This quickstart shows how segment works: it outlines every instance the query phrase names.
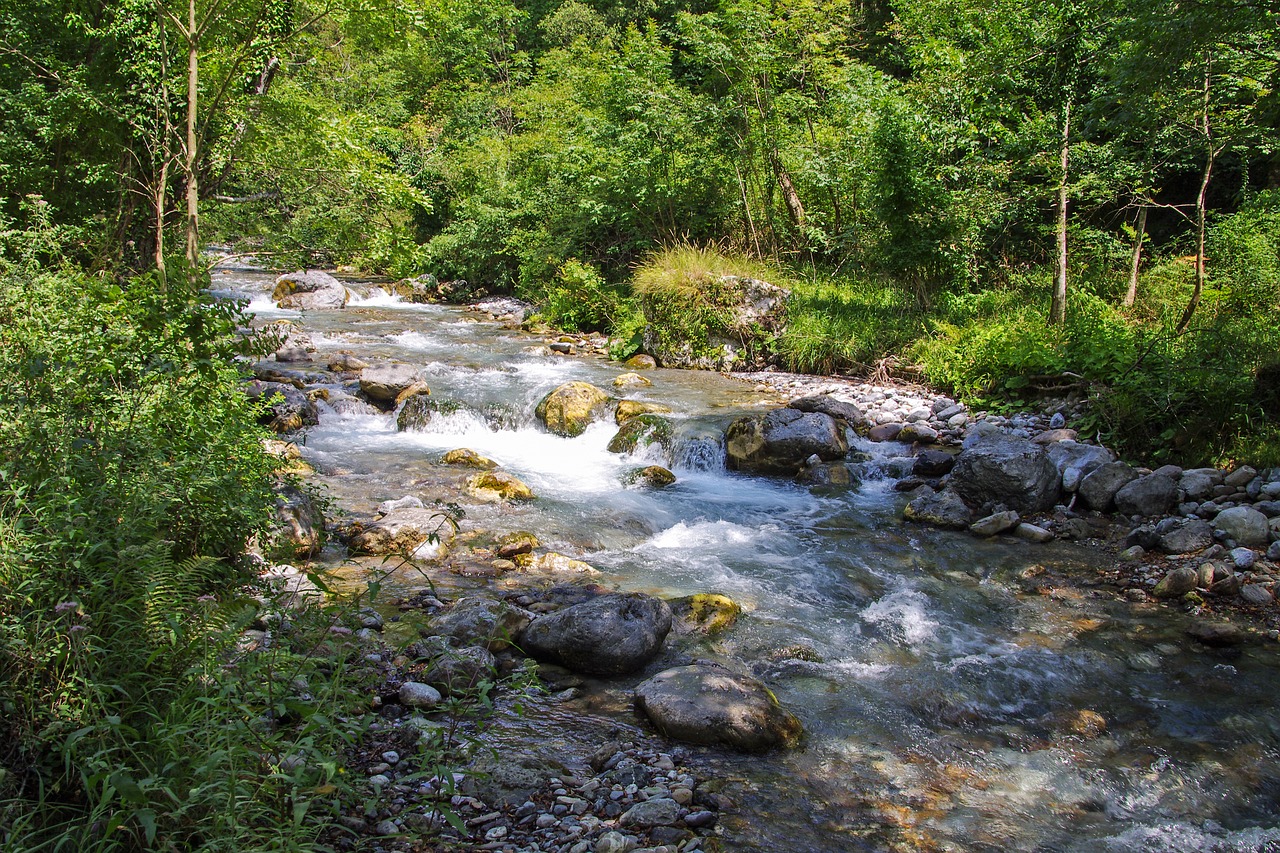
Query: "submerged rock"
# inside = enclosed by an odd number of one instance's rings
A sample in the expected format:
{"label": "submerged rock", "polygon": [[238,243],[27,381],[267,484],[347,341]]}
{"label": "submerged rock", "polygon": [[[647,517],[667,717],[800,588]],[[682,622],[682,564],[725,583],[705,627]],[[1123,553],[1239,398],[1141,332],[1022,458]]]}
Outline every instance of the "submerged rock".
{"label": "submerged rock", "polygon": [[534,657],[558,663],[578,672],[601,675],[619,675],[638,670],[657,653],[671,628],[672,616],[670,607],[660,599],[640,593],[614,593],[600,596],[536,619],[523,634],[521,645],[526,652]]}
{"label": "submerged rock", "polygon": [[653,489],[662,489],[675,484],[677,480],[674,474],[667,468],[657,465],[653,465],[627,472],[623,477],[623,485],[634,486],[641,486]]}
{"label": "submerged rock", "polygon": [[812,455],[817,455],[821,460],[831,461],[845,457],[849,448],[843,430],[839,429],[834,418],[822,413],[808,413],[786,407],[764,414],[744,417],[732,422],[726,433],[727,464],[733,469],[757,474],[795,475]]}
{"label": "submerged rock", "polygon": [[781,707],[774,695],[762,682],[715,665],[699,664],[666,670],[640,684],[635,691],[635,700],[638,707],[664,735],[677,740],[754,752],[797,745],[803,734],[803,727],[795,716]]}
{"label": "submerged rock", "polygon": [[611,398],[607,392],[586,382],[571,382],[562,385],[546,395],[535,408],[535,416],[551,433],[566,437],[580,436],[592,422],[597,419]]}
{"label": "submerged rock", "polygon": [[959,530],[967,528],[973,520],[973,514],[967,505],[954,490],[947,488],[938,493],[926,486],[920,489],[916,497],[904,508],[904,519],[930,524],[940,527]]}

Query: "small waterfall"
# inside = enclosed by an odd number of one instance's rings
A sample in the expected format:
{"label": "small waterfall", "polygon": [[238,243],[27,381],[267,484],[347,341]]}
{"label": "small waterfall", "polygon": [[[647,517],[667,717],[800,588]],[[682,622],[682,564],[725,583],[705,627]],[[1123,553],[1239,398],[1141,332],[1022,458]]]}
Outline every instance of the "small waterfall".
{"label": "small waterfall", "polygon": [[672,466],[676,471],[721,472],[726,469],[726,457],[723,434],[718,432],[708,432],[704,431],[695,434],[678,436],[675,440],[672,452]]}

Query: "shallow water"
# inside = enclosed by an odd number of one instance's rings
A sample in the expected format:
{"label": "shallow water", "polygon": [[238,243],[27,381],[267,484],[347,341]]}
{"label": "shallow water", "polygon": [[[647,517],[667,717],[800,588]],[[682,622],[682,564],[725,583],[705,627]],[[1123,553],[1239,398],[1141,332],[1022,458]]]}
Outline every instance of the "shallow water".
{"label": "shallow water", "polygon": [[[575,440],[551,436],[532,425],[531,409],[546,392],[569,380],[585,380],[606,388],[625,369],[607,361],[526,354],[537,340],[456,308],[406,305],[376,290],[339,312],[278,311],[266,297],[271,278],[250,270],[215,273],[215,291],[248,299],[260,322],[286,318],[305,326],[318,350],[317,365],[280,365],[312,371],[337,351],[418,365],[436,398],[464,403],[465,411],[433,419],[428,432],[398,433],[388,414],[339,415],[329,407],[305,437],[305,452],[340,507],[357,515],[406,494],[449,496],[462,476],[437,464],[441,453],[464,446],[490,457],[530,485],[539,499],[519,507],[468,506],[463,531],[536,531],[546,547],[587,561],[602,571],[601,583],[673,597],[696,592],[727,593],[748,612],[732,630],[681,653],[751,667],[803,721],[809,736],[803,749],[758,758],[698,752],[733,781],[741,813],[726,820],[733,850],[1280,850],[1280,713],[1276,709],[1277,646],[1260,642],[1227,652],[1208,650],[1185,637],[1186,617],[1170,608],[1132,605],[1089,586],[1105,558],[1083,546],[994,541],[904,524],[891,476],[904,465],[906,447],[868,444],[863,484],[843,492],[727,473],[715,436],[737,414],[779,402],[736,380],[709,372],[647,371],[654,387],[619,394],[672,406],[679,437],[671,459],[652,446],[639,458],[606,452],[614,427],[599,423]],[[625,472],[653,461],[673,467],[679,483],[658,493],[621,487]],[[1040,569],[1084,581],[1023,592],[1022,577]],[[625,682],[602,686],[628,724]],[[820,663],[776,654],[794,646],[805,646]],[[412,573],[400,577],[402,589],[418,582]]]}

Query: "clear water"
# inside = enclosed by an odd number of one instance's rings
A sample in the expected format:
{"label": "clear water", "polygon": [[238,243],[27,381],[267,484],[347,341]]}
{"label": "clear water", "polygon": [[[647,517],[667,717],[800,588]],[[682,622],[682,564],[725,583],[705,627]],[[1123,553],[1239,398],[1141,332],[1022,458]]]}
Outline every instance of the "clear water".
{"label": "clear water", "polygon": [[[1046,594],[1021,592],[1019,577],[1035,567],[1085,580],[1107,566],[1104,556],[1083,547],[984,541],[900,522],[902,500],[890,483],[906,448],[869,444],[862,486],[843,493],[727,473],[715,435],[737,414],[779,402],[739,381],[708,372],[648,371],[654,386],[621,395],[670,405],[680,438],[671,459],[652,447],[637,459],[606,452],[613,425],[597,424],[575,440],[551,436],[532,425],[531,409],[548,390],[579,379],[605,387],[625,369],[608,361],[529,354],[538,341],[458,308],[407,305],[374,289],[341,312],[280,312],[268,300],[269,276],[235,269],[214,276],[217,291],[249,300],[260,321],[291,319],[310,331],[320,365],[338,351],[419,365],[436,397],[466,404],[465,411],[433,420],[427,432],[398,433],[390,415],[322,413],[321,424],[305,435],[305,451],[340,506],[357,515],[402,495],[449,496],[462,476],[437,464],[442,452],[468,446],[529,483],[539,499],[518,507],[468,507],[463,530],[533,530],[549,548],[586,560],[603,572],[602,583],[671,597],[698,592],[727,593],[748,612],[735,628],[684,653],[749,666],[802,719],[809,736],[802,750],[765,756],[707,756],[730,778],[743,809],[726,820],[734,849],[816,851],[861,850],[1280,850],[1280,713],[1277,709],[1278,646],[1261,641],[1230,652],[1208,650],[1184,637],[1188,617],[1167,608],[1135,606],[1077,584]],[[678,485],[658,493],[624,488],[619,480],[627,470],[656,461],[674,468]],[[1076,732],[1082,710],[1105,720],[1105,732]],[[777,654],[801,644],[821,663]],[[492,429],[484,411],[501,410],[508,428]]]}

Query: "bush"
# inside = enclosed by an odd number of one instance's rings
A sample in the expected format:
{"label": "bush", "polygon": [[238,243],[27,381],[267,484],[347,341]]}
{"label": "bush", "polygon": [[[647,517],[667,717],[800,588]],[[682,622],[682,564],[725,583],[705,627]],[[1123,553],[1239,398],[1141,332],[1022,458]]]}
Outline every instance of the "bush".
{"label": "bush", "polygon": [[573,331],[610,331],[624,313],[623,300],[616,290],[609,286],[594,266],[575,259],[569,259],[559,266],[553,279],[540,294],[525,292],[539,303],[543,320],[557,328]]}

